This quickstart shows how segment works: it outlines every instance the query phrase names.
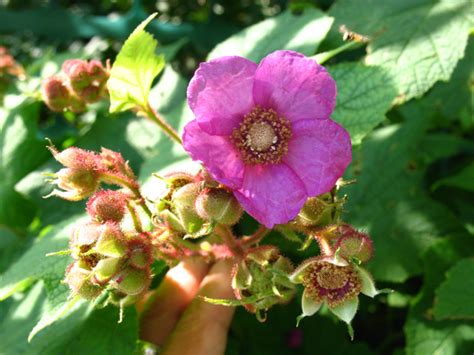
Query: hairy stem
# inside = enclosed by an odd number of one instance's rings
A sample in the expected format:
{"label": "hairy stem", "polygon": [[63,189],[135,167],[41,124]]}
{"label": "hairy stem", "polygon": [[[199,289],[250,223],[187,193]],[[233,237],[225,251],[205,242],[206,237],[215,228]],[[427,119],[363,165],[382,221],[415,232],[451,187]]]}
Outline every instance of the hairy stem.
{"label": "hairy stem", "polygon": [[226,245],[230,248],[234,255],[240,258],[244,256],[244,251],[242,247],[236,240],[231,231],[229,227],[222,225],[218,225],[215,227],[215,231]]}
{"label": "hairy stem", "polygon": [[256,244],[260,242],[270,231],[270,229],[267,229],[264,225],[260,225],[256,231],[250,236],[244,239],[242,244],[245,246],[251,246]]}
{"label": "hairy stem", "polygon": [[319,244],[321,251],[322,254],[328,256],[330,256],[334,254],[333,250],[329,242],[324,236],[320,235],[317,235],[315,236]]}
{"label": "hairy stem", "polygon": [[359,42],[352,41],[347,43],[346,43],[341,46],[329,51],[319,53],[311,57],[312,59],[316,60],[317,63],[322,64],[324,63],[333,57],[347,50],[355,49],[363,45],[363,43]]}
{"label": "hairy stem", "polygon": [[131,202],[127,202],[127,207],[129,211],[132,218],[135,230],[139,233],[142,233],[143,231],[142,225],[139,217],[134,207]]}
{"label": "hairy stem", "polygon": [[182,141],[179,135],[174,129],[174,128],[165,121],[163,117],[160,116],[156,110],[152,108],[150,104],[148,102],[147,107],[143,108],[143,110],[147,118],[148,118],[155,123],[173,140],[177,143],[181,145],[182,145]]}

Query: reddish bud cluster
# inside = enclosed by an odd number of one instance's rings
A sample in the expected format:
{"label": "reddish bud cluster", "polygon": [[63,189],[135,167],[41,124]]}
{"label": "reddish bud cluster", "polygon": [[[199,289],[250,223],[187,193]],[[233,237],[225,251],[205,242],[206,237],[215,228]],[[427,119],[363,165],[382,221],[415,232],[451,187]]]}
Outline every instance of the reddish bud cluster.
{"label": "reddish bud cluster", "polygon": [[56,75],[44,79],[41,86],[42,96],[45,103],[52,111],[60,112],[66,109],[78,113],[85,111],[87,104],[93,103],[98,101],[106,95],[106,85],[109,75],[109,70],[103,66],[101,62],[94,60],[89,61],[76,59],[64,61],[62,68],[62,72]]}
{"label": "reddish bud cluster", "polygon": [[[100,154],[74,147],[68,148],[60,152],[53,146],[47,147],[52,153],[55,159],[66,167],[53,174],[52,183],[57,185],[60,189],[54,189],[52,193],[47,196],[57,196],[72,201],[79,201],[92,195],[99,187],[101,182],[137,189],[138,187],[134,173],[120,154],[107,149],[103,148]],[[91,202],[91,212],[95,209],[99,209],[93,217],[106,218],[103,220],[115,219],[119,218],[117,214],[115,217],[109,215],[100,216],[101,213],[106,213],[101,206],[101,201],[105,199],[106,206],[110,202],[117,202],[119,209],[123,210],[126,197],[122,194],[111,192],[104,192],[96,197],[95,202]],[[115,210],[113,214],[118,213]],[[99,203],[98,207],[94,206]]]}
{"label": "reddish bud cluster", "polygon": [[151,280],[151,265],[153,261],[152,245],[149,236],[145,233],[140,234],[123,231],[118,223],[109,220],[102,223],[90,221],[75,226],[71,235],[70,244],[74,261],[67,270],[65,280],[69,285],[73,293],[87,299],[96,298],[107,286],[114,294],[114,300],[127,298],[127,302],[132,300],[127,296],[137,296],[143,293],[148,287]]}
{"label": "reddish bud cluster", "polygon": [[217,184],[206,175],[206,172],[201,171],[195,176],[189,174],[180,172],[167,175],[164,179],[168,185],[168,189],[160,200],[157,207],[160,217],[166,224],[171,229],[179,233],[184,233],[188,235],[201,235],[202,230],[207,228],[211,224],[220,224],[230,226],[234,225],[239,221],[244,211],[231,192],[222,186]]}

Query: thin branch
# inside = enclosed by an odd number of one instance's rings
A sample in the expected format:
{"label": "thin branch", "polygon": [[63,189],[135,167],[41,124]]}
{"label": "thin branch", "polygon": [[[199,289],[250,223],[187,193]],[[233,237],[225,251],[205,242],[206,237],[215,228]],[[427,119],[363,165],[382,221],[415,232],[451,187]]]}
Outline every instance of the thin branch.
{"label": "thin branch", "polygon": [[152,108],[150,104],[148,102],[147,107],[143,108],[145,114],[147,118],[148,118],[155,123],[173,140],[177,143],[181,145],[182,145],[182,141],[179,135],[174,129],[171,125],[168,124],[164,118],[160,116],[156,110]]}

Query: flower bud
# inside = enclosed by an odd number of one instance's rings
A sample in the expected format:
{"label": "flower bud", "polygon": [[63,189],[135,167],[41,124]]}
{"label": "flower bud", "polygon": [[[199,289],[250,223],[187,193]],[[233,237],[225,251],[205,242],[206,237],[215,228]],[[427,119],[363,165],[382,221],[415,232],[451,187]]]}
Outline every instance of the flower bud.
{"label": "flower bud", "polygon": [[70,99],[68,107],[67,107],[71,112],[76,113],[82,113],[86,111],[86,103],[80,98],[74,95],[72,95]]}
{"label": "flower bud", "polygon": [[140,235],[140,236],[130,239],[127,244],[128,250],[128,260],[130,265],[134,267],[139,269],[143,269],[148,267],[152,264],[153,260],[153,254],[151,242],[144,235]]}
{"label": "flower bud", "polygon": [[124,260],[123,258],[104,258],[106,259],[101,259],[93,269],[94,273],[94,277],[97,282],[102,284],[107,282],[119,272]]}
{"label": "flower bud", "polygon": [[121,257],[126,254],[127,250],[125,239],[118,225],[114,223],[110,222],[106,222],[103,226],[101,234],[94,248],[94,249],[98,254],[109,257]]}
{"label": "flower bud", "polygon": [[337,250],[338,255],[349,260],[354,258],[363,263],[367,262],[372,258],[373,254],[373,249],[372,242],[370,238],[367,234],[354,230],[351,226],[345,225],[342,229],[342,235],[337,241],[335,245],[335,250]]}
{"label": "flower bud", "polygon": [[85,246],[89,246],[95,243],[99,238],[101,234],[102,230],[102,226],[94,221],[88,221],[76,224],[73,228],[70,239],[70,246],[73,248]]}
{"label": "flower bud", "polygon": [[102,291],[101,287],[92,283],[91,279],[91,275],[90,271],[81,268],[77,262],[70,265],[67,270],[66,273],[65,281],[69,286],[73,293],[78,295],[84,299],[91,300],[99,296]]}
{"label": "flower bud", "polygon": [[309,198],[305,204],[295,220],[295,223],[304,227],[310,227],[323,226],[327,224],[331,223],[332,216],[333,210],[333,206],[326,201],[327,194],[321,196]]}
{"label": "flower bud", "polygon": [[88,66],[86,61],[77,59],[71,59],[64,62],[62,66],[62,70],[69,80],[71,87],[77,96],[81,96],[82,90],[83,90],[90,85],[90,81],[88,70]]}
{"label": "flower bud", "polygon": [[123,193],[119,191],[107,190],[96,192],[89,200],[87,204],[87,212],[92,218],[102,222],[106,221],[119,222],[123,219],[127,201],[127,196]]}
{"label": "flower bud", "polygon": [[41,89],[42,97],[46,105],[53,111],[57,112],[61,112],[68,107],[71,97],[71,95],[68,88],[60,76],[53,76],[43,80],[41,85]]}
{"label": "flower bud", "polygon": [[88,62],[84,60],[72,59],[74,60],[68,60],[63,63],[62,69],[64,73],[69,79],[70,86],[79,99],[88,103],[96,102],[101,99],[105,92],[106,83],[108,76],[107,72],[100,62],[95,60]]}
{"label": "flower bud", "polygon": [[100,161],[100,165],[107,170],[121,175],[130,181],[135,181],[136,177],[132,170],[124,159],[120,153],[104,148],[102,148],[99,159]]}
{"label": "flower bud", "polygon": [[94,193],[99,186],[98,174],[93,171],[81,169],[75,169],[65,168],[53,175],[57,178],[53,180],[61,190],[56,189],[47,197],[54,195],[70,201],[78,201],[88,197]]}
{"label": "flower bud", "polygon": [[243,210],[237,200],[232,193],[224,189],[216,188],[206,188],[199,194],[195,202],[195,207],[199,216],[205,220],[231,226],[237,223],[243,214]]}
{"label": "flower bud", "polygon": [[78,148],[72,147],[66,149],[60,152],[53,146],[49,146],[48,148],[51,152],[56,160],[63,165],[68,168],[87,170],[94,170],[98,169],[98,156],[93,152]]}
{"label": "flower bud", "polygon": [[194,205],[200,190],[200,185],[197,183],[190,183],[181,187],[173,193],[172,198],[173,212],[179,221],[185,232],[191,234],[199,231],[205,221],[197,214]]}
{"label": "flower bud", "polygon": [[118,275],[114,277],[112,284],[116,290],[124,294],[129,295],[136,295],[140,294],[145,291],[148,287],[151,281],[151,277],[148,270],[137,269],[132,267],[127,267],[121,271]]}
{"label": "flower bud", "polygon": [[100,61],[96,60],[90,60],[88,64],[88,68],[87,68],[89,76],[93,81],[97,81],[100,84],[104,83],[108,78],[108,73]]}

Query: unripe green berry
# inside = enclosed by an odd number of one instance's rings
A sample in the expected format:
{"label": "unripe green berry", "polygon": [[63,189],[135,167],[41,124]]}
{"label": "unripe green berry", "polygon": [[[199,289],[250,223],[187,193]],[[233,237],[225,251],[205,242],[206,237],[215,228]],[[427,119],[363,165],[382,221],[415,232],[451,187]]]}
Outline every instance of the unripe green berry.
{"label": "unripe green berry", "polygon": [[338,239],[336,243],[335,248],[340,256],[347,259],[355,258],[362,263],[369,261],[373,255],[373,247],[372,242],[369,236],[361,232],[356,231],[351,227],[347,227],[349,228],[345,228],[344,234]]}
{"label": "unripe green berry", "polygon": [[129,295],[137,295],[142,293],[148,288],[151,278],[150,274],[147,270],[137,269],[132,267],[128,267],[121,271],[118,275],[113,278],[113,284],[116,290],[124,294]]}
{"label": "unripe green berry", "polygon": [[94,248],[97,253],[109,257],[121,257],[125,255],[127,251],[126,244],[124,240],[124,236],[117,225],[111,222],[107,222],[104,226],[101,234]]}
{"label": "unripe green berry", "polygon": [[204,221],[197,213],[194,206],[197,197],[200,191],[200,185],[197,183],[190,183],[183,186],[174,192],[172,196],[172,210],[186,233],[194,233],[200,230],[204,222]]}
{"label": "unripe green berry", "polygon": [[324,196],[318,196],[309,198],[298,215],[295,221],[296,224],[299,224],[305,227],[309,227],[322,226],[331,223],[331,219],[333,210],[333,206],[329,203],[325,201]]}
{"label": "unripe green berry", "polygon": [[199,216],[205,220],[231,226],[237,223],[242,216],[243,210],[237,200],[232,193],[224,189],[218,188],[206,188],[199,194],[195,202],[196,210]]}
{"label": "unripe green berry", "polygon": [[128,253],[128,261],[130,265],[134,267],[139,269],[143,269],[148,267],[152,264],[153,260],[153,254],[152,247],[150,241],[143,235],[141,235],[127,241]]}
{"label": "unripe green berry", "polygon": [[96,280],[100,283],[104,283],[108,281],[120,271],[121,266],[123,263],[123,258],[106,258],[100,260],[94,268],[94,275]]}

